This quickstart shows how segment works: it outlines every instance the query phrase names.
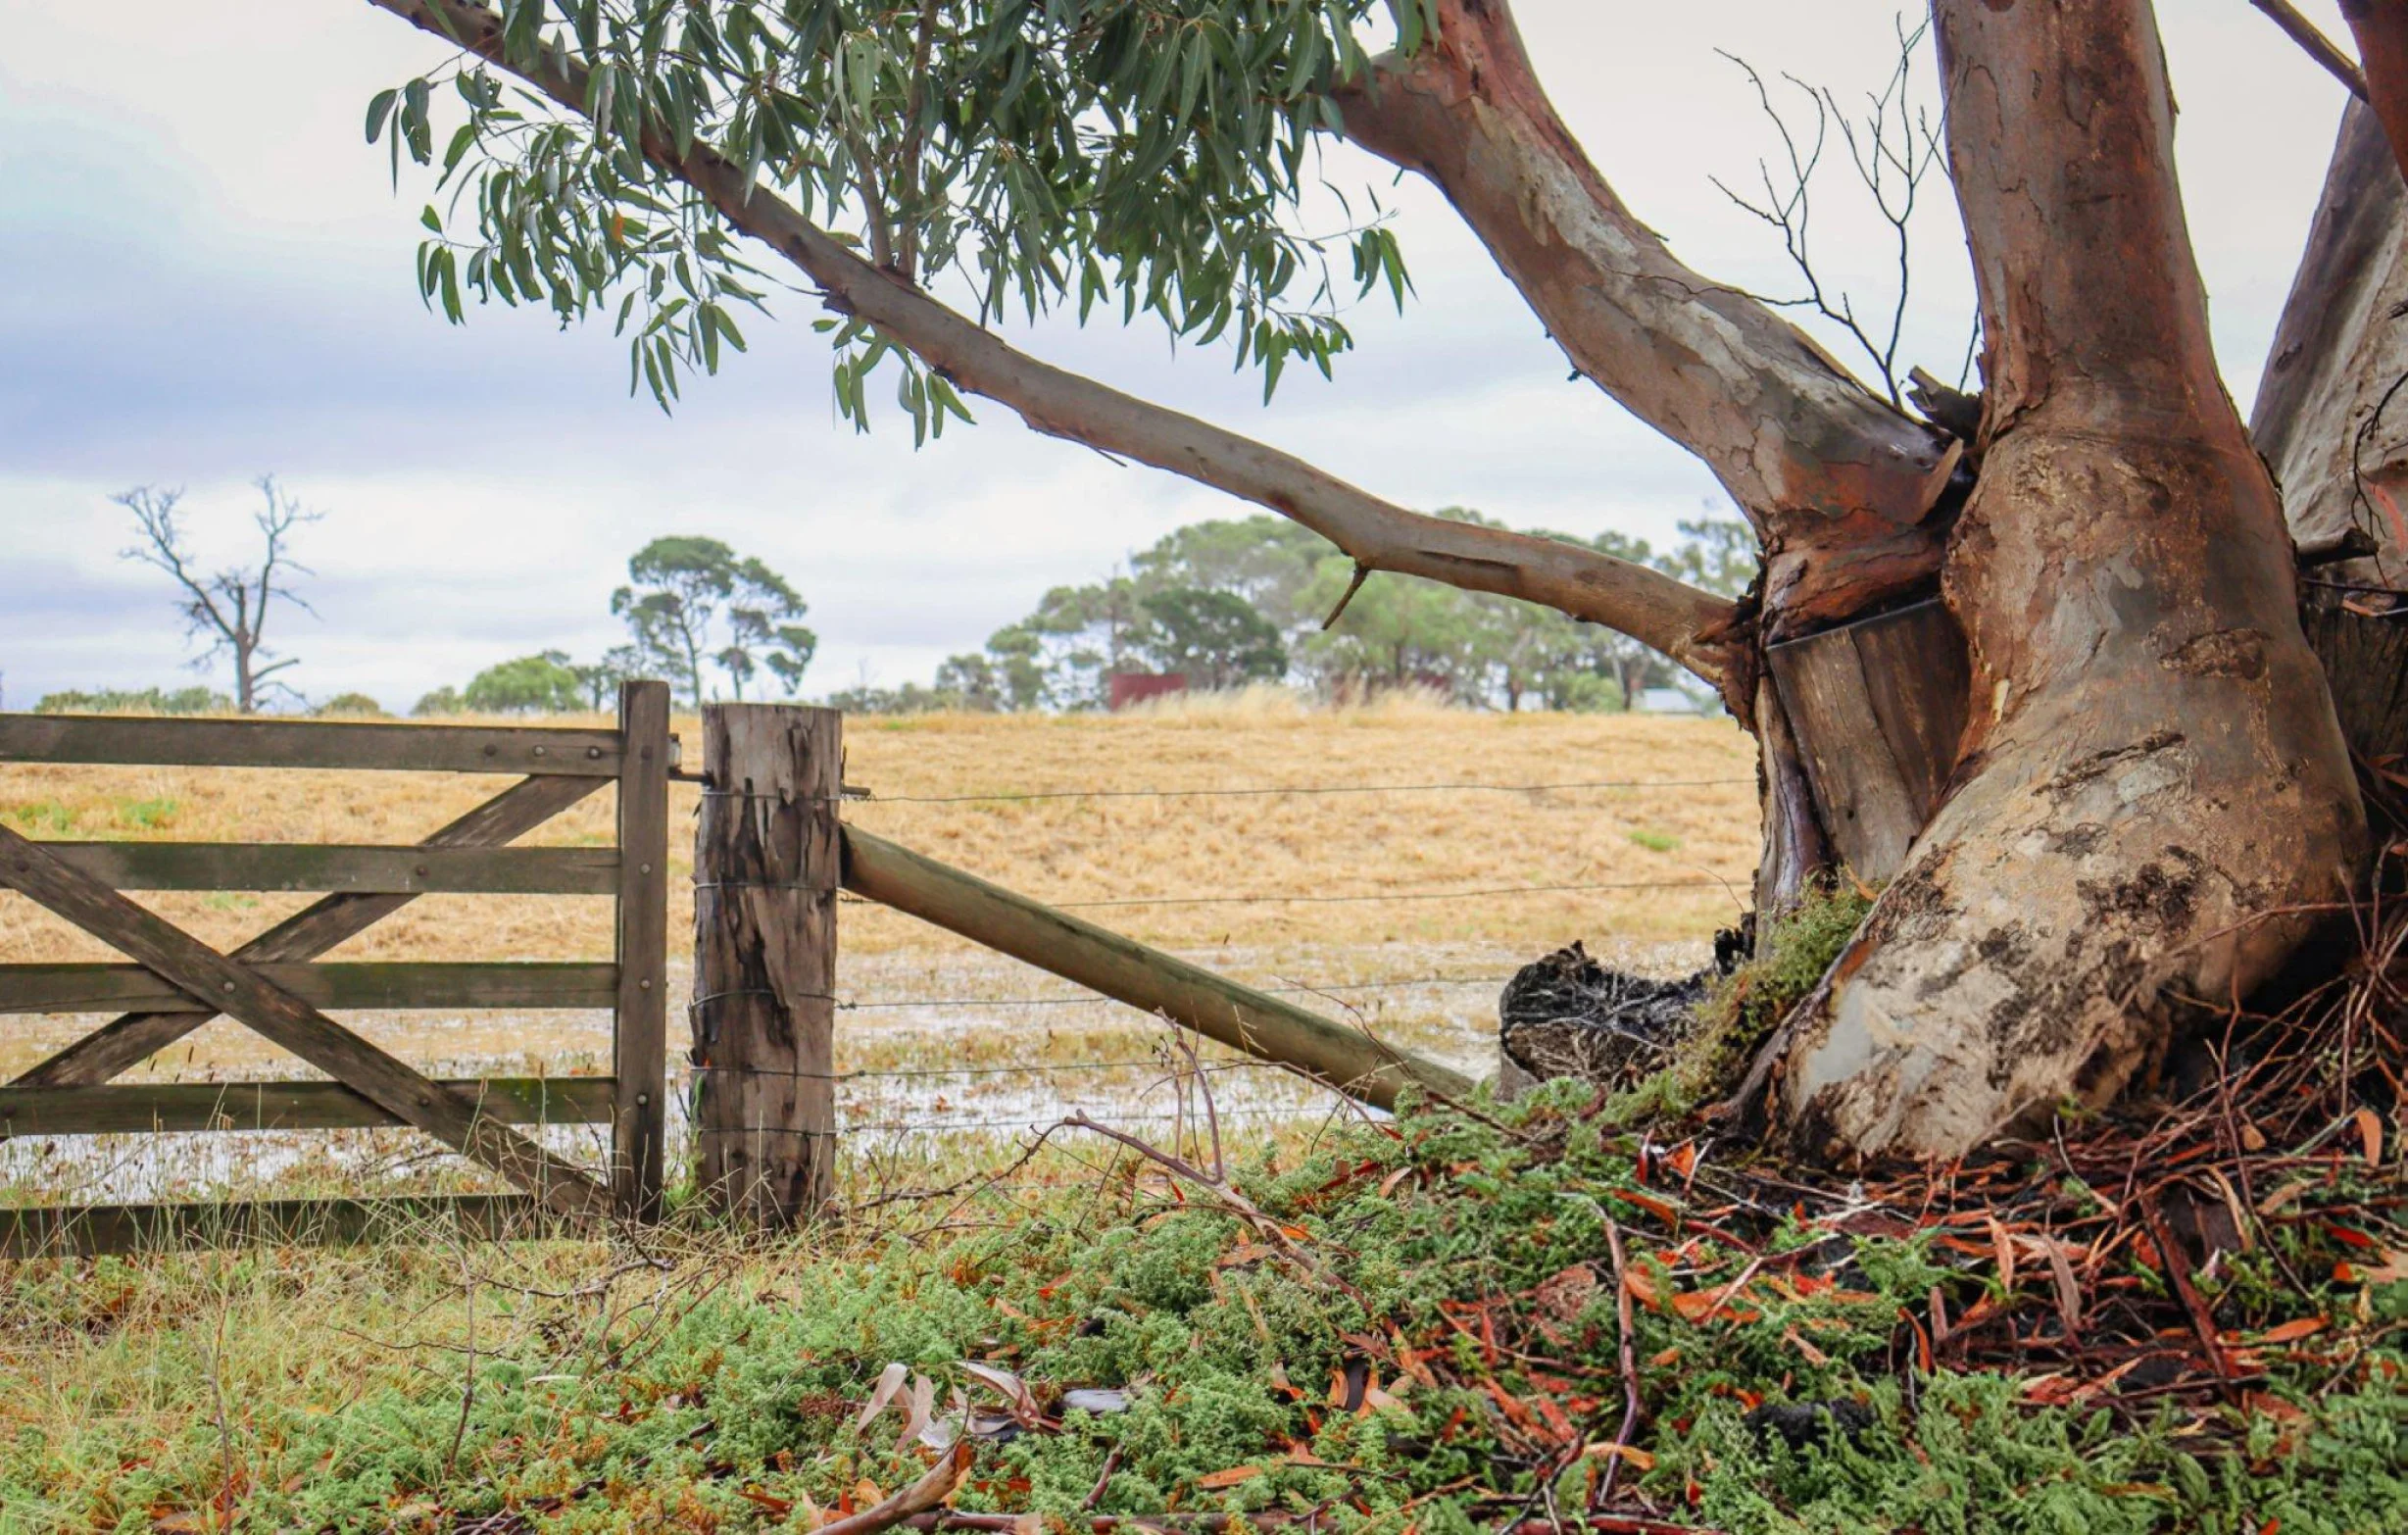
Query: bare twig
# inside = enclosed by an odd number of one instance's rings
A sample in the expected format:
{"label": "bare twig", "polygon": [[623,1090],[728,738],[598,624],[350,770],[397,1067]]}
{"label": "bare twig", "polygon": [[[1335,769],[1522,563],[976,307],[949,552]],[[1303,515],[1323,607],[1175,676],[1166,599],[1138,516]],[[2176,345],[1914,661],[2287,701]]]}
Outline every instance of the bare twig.
{"label": "bare twig", "polygon": [[2250,0],[2251,4],[2265,15],[2323,68],[2362,101],[2371,100],[2367,80],[2359,67],[2287,0]]}
{"label": "bare twig", "polygon": [[[1724,52],[1745,74],[1779,137],[1787,166],[1785,182],[1776,182],[1769,162],[1758,161],[1763,202],[1741,195],[1717,178],[1712,183],[1736,206],[1781,232],[1785,251],[1806,286],[1801,298],[1761,300],[1780,307],[1808,307],[1846,332],[1875,366],[1892,406],[1904,407],[1897,359],[1911,288],[1909,226],[1922,183],[1944,159],[1936,124],[1912,100],[1912,65],[1929,24],[1908,30],[1898,22],[1897,61],[1881,92],[1867,95],[1868,114],[1860,124],[1842,109],[1833,92],[1785,74],[1781,78],[1804,95],[1814,114],[1811,143],[1794,129],[1774,103],[1764,78],[1745,59]],[[1810,244],[1811,187],[1835,128],[1881,218],[1892,227],[1897,267],[1896,295],[1885,332],[1877,336],[1855,314],[1850,295],[1826,289],[1814,261]]]}
{"label": "bare twig", "polygon": [[458,1248],[466,1307],[466,1355],[461,1405],[445,1462],[443,1478],[447,1484],[453,1478],[465,1441],[475,1401],[477,1354],[476,1341],[476,1276],[469,1263],[467,1247],[465,1238]]}
{"label": "bare twig", "polygon": [[1093,1119],[1081,1111],[1060,1121],[1066,1126],[1088,1130],[1123,1145],[1208,1195],[1254,1229],[1266,1242],[1282,1251],[1302,1268],[1362,1303],[1363,1298],[1355,1286],[1319,1263],[1288,1235],[1286,1228],[1234,1187],[1207,1174],[1188,1161],[1109,1125]]}
{"label": "bare twig", "polygon": [[1624,1450],[1630,1445],[1639,1416],[1640,1389],[1636,1353],[1637,1336],[1631,1292],[1626,1280],[1625,1255],[1617,1223],[1607,1217],[1605,1225],[1616,1297],[1619,1367],[1624,1387],[1625,1407],[1606,1470],[1591,1503],[1592,1512],[1611,1496]]}

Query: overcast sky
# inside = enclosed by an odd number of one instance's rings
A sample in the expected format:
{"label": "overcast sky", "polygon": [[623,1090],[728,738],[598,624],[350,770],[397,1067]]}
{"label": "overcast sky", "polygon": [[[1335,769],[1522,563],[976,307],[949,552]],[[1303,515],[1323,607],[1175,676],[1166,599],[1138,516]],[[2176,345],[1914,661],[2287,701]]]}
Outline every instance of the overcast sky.
{"label": "overcast sky", "polygon": [[[109,494],[136,484],[184,486],[203,552],[234,558],[265,470],[327,516],[303,535],[318,619],[296,618],[279,636],[309,696],[365,690],[395,709],[504,658],[554,645],[587,657],[618,639],[606,603],[630,552],[658,532],[707,532],[766,560],[805,590],[822,646],[804,692],[917,678],[1026,611],[1048,585],[1095,579],[1179,522],[1251,511],[1210,491],[1025,433],[999,407],[918,453],[897,418],[864,438],[833,419],[823,346],[800,298],[747,326],[753,353],[690,388],[674,420],[625,393],[624,354],[602,328],[563,333],[537,313],[481,310],[454,328],[419,306],[410,276],[426,178],[406,173],[399,195],[359,129],[369,96],[439,62],[427,39],[355,0],[246,0],[235,8],[165,0],[0,0],[0,666],[7,708],[53,690],[192,681],[165,578],[120,560],[129,523]],[[1216,352],[1170,355],[1158,330],[1044,328],[1023,340],[1040,353],[1276,442],[1408,506],[1469,505],[1518,524],[1660,537],[1720,497],[1704,470],[1568,371],[1529,313],[1441,201],[1414,184],[1391,191],[1419,293],[1401,318],[1376,305],[1351,314],[1361,346],[1329,385],[1292,370],[1273,407]],[[1773,142],[1742,75],[1716,49],[1850,93],[1879,87],[1893,51],[1888,0],[1723,0],[1670,7],[1639,0],[1518,0],[1517,10],[1554,98],[1617,190],[1695,267],[1766,292],[1794,291],[1776,239],[1728,205],[1708,178],[1745,183]],[[2181,169],[2229,384],[2244,410],[2294,264],[2342,103],[2341,91],[2242,0],[2162,0],[2181,116]],[[1952,377],[1965,350],[1972,301],[1955,212],[1936,182],[1918,232],[1909,357]],[[1817,213],[1829,272],[1880,309],[1892,297],[1892,254],[1834,185]],[[1333,157],[1334,179],[1387,183],[1375,167]],[[2334,0],[2303,7],[2338,36]]]}

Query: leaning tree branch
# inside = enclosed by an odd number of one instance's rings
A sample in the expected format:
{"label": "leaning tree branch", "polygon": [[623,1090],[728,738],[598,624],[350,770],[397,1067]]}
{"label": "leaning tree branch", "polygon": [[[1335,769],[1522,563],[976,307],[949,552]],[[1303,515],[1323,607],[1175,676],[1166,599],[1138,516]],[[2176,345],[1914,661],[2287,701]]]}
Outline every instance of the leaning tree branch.
{"label": "leaning tree branch", "polygon": [[[828,308],[866,322],[956,385],[1013,410],[1032,429],[1154,466],[1276,511],[1326,538],[1368,569],[1420,576],[1461,588],[1518,597],[1616,629],[1653,647],[1719,688],[1745,673],[1737,606],[1659,571],[1561,541],[1429,517],[1380,499],[1285,452],[1032,358],[931,297],[878,270],[745,173],[739,164],[699,141],[682,155],[665,129],[648,121],[639,145],[649,163],[702,194],[728,224],[775,249],[815,281]],[[584,117],[586,69],[553,54],[522,60],[506,55],[500,12],[474,0],[370,0],[371,4],[449,41],[531,85],[568,113]]]}
{"label": "leaning tree branch", "polygon": [[1708,465],[1756,528],[1767,553],[1765,610],[1773,636],[1848,617],[1934,579],[1947,531],[1932,514],[1956,463],[1947,438],[1873,394],[1798,327],[1752,295],[1695,273],[1622,204],[1547,99],[1505,0],[1438,0],[1439,36],[1413,55],[1388,54],[1335,93],[1349,141],[1438,185],[1478,234],[1581,373]]}
{"label": "leaning tree branch", "polygon": [[2265,15],[2315,61],[2361,100],[2369,99],[2368,81],[2359,68],[2307,18],[2286,0],[2250,0],[2251,4]]}

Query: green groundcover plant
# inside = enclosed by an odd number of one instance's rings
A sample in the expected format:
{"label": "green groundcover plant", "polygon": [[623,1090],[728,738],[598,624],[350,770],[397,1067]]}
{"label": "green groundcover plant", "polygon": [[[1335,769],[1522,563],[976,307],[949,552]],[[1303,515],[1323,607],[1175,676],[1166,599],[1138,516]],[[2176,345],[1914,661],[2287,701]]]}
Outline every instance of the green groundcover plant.
{"label": "green groundcover plant", "polygon": [[[688,1229],[655,1252],[565,1242],[477,1248],[423,1242],[314,1255],[279,1251],[18,1264],[5,1276],[11,1390],[0,1411],[0,1524],[12,1529],[799,1529],[920,1478],[947,1435],[969,1434],[977,1454],[954,1509],[1042,1515],[1311,1515],[1330,1529],[1451,1535],[1582,1508],[1605,1470],[1668,1519],[1725,1531],[2366,1532],[2408,1528],[2408,1403],[2398,1332],[2408,1285],[2339,1284],[2239,1297],[2249,1327],[2319,1333],[2314,1351],[2268,1351],[2267,1378],[2244,1406],[2178,1415],[2164,1399],[2055,1401],[2013,1373],[1925,1368],[1897,1352],[1902,1310],[1955,1286],[1960,1309],[1983,1291],[1924,1237],[1854,1239],[1838,1268],[1757,1262],[1755,1280],[1666,1228],[1664,1187],[1641,1180],[1633,1141],[1581,1116],[1564,1083],[1522,1105],[1429,1112],[1257,1148],[1226,1186],[1121,1153],[1100,1177],[999,1187],[924,1208],[916,1232],[823,1232],[762,1246]],[[1764,1404],[1848,1404],[1845,1420],[1793,1443],[1749,1418]],[[1643,1404],[1625,1453],[1612,1450],[1623,1411],[1622,1313]],[[1830,1239],[1785,1223],[1757,1257]],[[2301,1234],[2285,1258],[2306,1272],[2332,1267]]]}

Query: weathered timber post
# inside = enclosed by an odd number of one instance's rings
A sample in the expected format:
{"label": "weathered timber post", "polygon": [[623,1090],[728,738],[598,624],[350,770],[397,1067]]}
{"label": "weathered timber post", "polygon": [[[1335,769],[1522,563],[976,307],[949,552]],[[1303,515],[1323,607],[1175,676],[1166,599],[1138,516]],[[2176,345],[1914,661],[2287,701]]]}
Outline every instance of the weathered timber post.
{"label": "weathered timber post", "polygon": [[1910,844],[1935,812],[1956,763],[1970,674],[1964,638],[1944,607],[1937,598],[1768,648],[1767,661],[1789,718],[1781,726],[1795,725],[1823,833],[1858,880],[1885,882],[1903,866]]}
{"label": "weathered timber post", "polygon": [[617,787],[617,839],[620,862],[615,952],[618,974],[614,1036],[613,1198],[618,1215],[647,1222],[661,1214],[665,1118],[666,870],[670,696],[666,682],[640,679],[621,684],[619,721],[624,753]]}
{"label": "weathered timber post", "polygon": [[705,786],[696,837],[696,956],[692,1019],[699,1182],[710,1208],[760,1227],[779,1227],[814,1217],[832,1196],[835,1125],[832,1072],[841,769],[841,714],[827,709],[758,705],[716,705],[703,710]]}

